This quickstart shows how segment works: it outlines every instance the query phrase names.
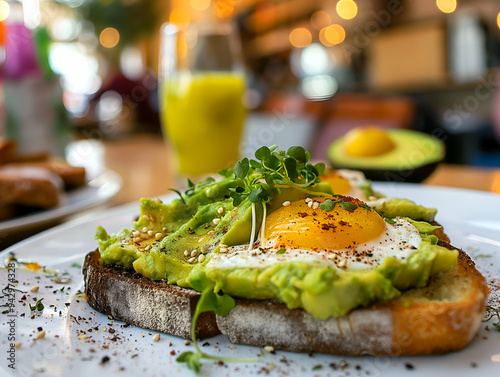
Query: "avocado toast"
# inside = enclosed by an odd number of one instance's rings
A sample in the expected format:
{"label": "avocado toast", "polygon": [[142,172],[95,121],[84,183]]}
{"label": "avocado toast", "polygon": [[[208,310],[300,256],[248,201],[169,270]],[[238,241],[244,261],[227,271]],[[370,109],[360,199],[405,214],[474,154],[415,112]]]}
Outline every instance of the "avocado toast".
{"label": "avocado toast", "polygon": [[219,181],[209,180],[191,186],[186,193],[169,204],[147,199],[141,200],[141,216],[131,227],[111,236],[102,228],[98,228],[99,251],[87,255],[84,270],[87,296],[91,307],[133,324],[183,337],[202,338],[222,332],[235,342],[301,352],[326,352],[351,355],[374,354],[392,355],[447,352],[465,346],[477,329],[482,317],[486,292],[484,280],[464,253],[441,241],[433,234],[440,229],[430,224],[436,212],[402,199],[372,200],[367,203],[351,197],[335,195],[331,185],[320,180],[324,170],[322,164],[310,165],[307,153],[300,147],[283,152],[263,147],[256,154],[257,160],[242,160]]}

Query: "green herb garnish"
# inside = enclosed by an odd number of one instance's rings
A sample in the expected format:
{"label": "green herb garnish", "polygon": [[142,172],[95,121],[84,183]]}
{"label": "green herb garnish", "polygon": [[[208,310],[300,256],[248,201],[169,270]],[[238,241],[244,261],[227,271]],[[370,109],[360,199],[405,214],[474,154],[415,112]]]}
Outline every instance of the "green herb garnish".
{"label": "green herb garnish", "polygon": [[195,328],[198,317],[204,312],[212,311],[221,316],[226,316],[235,305],[235,301],[231,296],[223,294],[224,295],[219,295],[214,292],[212,287],[208,286],[205,287],[197,304],[191,326],[191,336],[196,352],[192,352],[190,351],[182,353],[176,360],[179,362],[183,362],[187,363],[188,368],[193,370],[197,373],[199,373],[201,366],[201,359],[220,360],[230,362],[254,362],[258,360],[257,358],[235,358],[212,356],[205,353],[200,349],[196,339]]}
{"label": "green herb garnish", "polygon": [[33,305],[29,304],[30,311],[34,312],[32,311],[42,312],[44,308],[44,305],[42,303],[43,298],[39,300],[32,306]]}
{"label": "green herb garnish", "polygon": [[358,208],[358,207],[361,208],[370,210],[372,209],[368,206],[363,204],[359,205],[355,203],[347,201],[344,201],[341,196],[340,199],[335,200],[327,199],[322,203],[320,204],[319,208],[327,212],[331,211],[335,208],[337,204],[342,208],[348,211],[348,212],[352,212]]}
{"label": "green herb garnish", "polygon": [[389,223],[390,224],[396,224],[396,221],[392,220],[394,219],[388,218],[384,218],[385,222]]}
{"label": "green herb garnish", "polygon": [[287,249],[283,248],[279,250],[275,253],[278,254],[283,254],[287,251],[285,250]]}
{"label": "green herb garnish", "polygon": [[[281,188],[292,187],[309,195],[329,195],[331,194],[311,191],[308,189],[320,182],[320,178],[325,170],[325,165],[321,163],[314,164],[309,163],[310,153],[305,151],[303,147],[295,146],[290,148],[286,151],[279,151],[277,146],[268,147],[264,146],[255,151],[255,159],[244,158],[236,163],[232,170],[233,177],[240,180],[242,184],[230,189],[234,205],[238,205],[247,198],[252,204],[252,229],[250,238],[249,249],[253,247],[256,234],[255,204],[261,203],[263,209],[261,231],[261,242],[265,244],[265,236],[266,204],[272,200],[274,194],[279,193]],[[231,177],[229,169],[219,173],[227,177]]]}
{"label": "green herb garnish", "polygon": [[485,317],[484,321],[488,321],[495,317],[499,321],[497,322],[492,324],[498,332],[499,330],[500,332],[500,308],[494,308],[490,306],[485,307],[487,308]]}

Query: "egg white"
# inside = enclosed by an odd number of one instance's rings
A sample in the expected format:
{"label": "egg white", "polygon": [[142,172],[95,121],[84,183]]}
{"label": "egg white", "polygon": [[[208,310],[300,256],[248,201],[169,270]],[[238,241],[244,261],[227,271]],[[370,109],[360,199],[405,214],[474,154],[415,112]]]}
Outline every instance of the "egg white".
{"label": "egg white", "polygon": [[348,193],[343,194],[346,196],[350,196],[359,199],[363,201],[367,201],[368,199],[364,193],[359,187],[365,186],[368,182],[363,172],[355,170],[343,169],[339,169],[335,171],[342,177],[348,181],[351,187]]}
{"label": "egg white", "polygon": [[380,236],[368,242],[358,245],[354,248],[347,248],[339,250],[324,250],[316,251],[300,249],[286,249],[284,253],[277,255],[277,248],[273,245],[266,245],[265,250],[256,248],[248,251],[248,245],[235,246],[229,247],[227,253],[213,253],[206,267],[215,267],[224,269],[243,268],[265,268],[279,263],[295,261],[305,262],[317,266],[329,266],[340,271],[355,271],[370,270],[381,264],[384,259],[390,256],[405,261],[419,246],[422,239],[416,227],[403,218],[395,218],[395,224],[386,223],[386,227]]}

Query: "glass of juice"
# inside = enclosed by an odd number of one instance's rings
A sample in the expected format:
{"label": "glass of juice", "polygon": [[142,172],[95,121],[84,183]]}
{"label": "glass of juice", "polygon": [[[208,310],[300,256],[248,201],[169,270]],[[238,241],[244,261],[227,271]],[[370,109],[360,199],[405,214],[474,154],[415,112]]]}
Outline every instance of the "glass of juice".
{"label": "glass of juice", "polygon": [[233,24],[206,25],[202,26],[188,25],[183,26],[169,23],[162,26],[161,35],[159,74],[159,94],[161,121],[165,138],[173,150],[178,174],[195,179],[204,175],[215,173],[227,167],[232,167],[239,157],[239,147],[241,134],[246,112],[242,99],[245,88],[244,70],[239,58],[239,43]]}

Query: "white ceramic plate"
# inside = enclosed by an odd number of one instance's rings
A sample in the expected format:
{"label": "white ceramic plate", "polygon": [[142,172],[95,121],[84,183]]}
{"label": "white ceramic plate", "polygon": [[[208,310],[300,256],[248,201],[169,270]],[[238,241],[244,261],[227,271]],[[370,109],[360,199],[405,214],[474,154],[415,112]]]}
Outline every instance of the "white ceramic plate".
{"label": "white ceramic plate", "polygon": [[91,180],[84,186],[74,189],[63,194],[61,204],[56,208],[34,212],[8,220],[0,221],[0,232],[17,231],[36,225],[41,225],[45,223],[53,221],[78,212],[104,203],[118,193],[122,185],[122,179],[118,174],[109,170],[105,170],[102,174]]}
{"label": "white ceramic plate", "polygon": [[[193,372],[175,361],[177,355],[187,350],[193,350],[193,345],[184,345],[184,339],[162,334],[159,342],[152,342],[153,332],[114,321],[90,308],[81,295],[75,295],[78,290],[84,290],[80,268],[85,254],[97,246],[93,238],[96,226],[100,224],[113,233],[130,224],[138,214],[138,204],[132,204],[104,212],[99,216],[72,221],[35,236],[13,246],[0,254],[0,260],[4,260],[9,252],[14,252],[20,261],[35,261],[49,269],[57,270],[61,278],[72,279],[64,284],[55,283],[53,274],[32,272],[23,268],[17,269],[14,274],[19,283],[17,288],[27,293],[16,292],[15,310],[16,316],[0,315],[0,368],[7,373],[12,372],[8,367],[10,327],[8,321],[15,324],[11,334],[23,345],[13,353],[18,374],[22,376],[91,376],[95,377],[113,375],[174,376],[194,376]],[[320,354],[297,354],[279,351],[274,354],[268,354],[255,347],[233,345],[222,335],[202,342],[203,350],[211,354],[230,356],[258,356],[259,361],[252,363],[225,363],[221,365],[212,361],[203,362],[201,376],[337,376],[341,375],[360,376],[465,376],[476,374],[483,376],[498,376],[500,369],[500,332],[494,330],[491,322],[482,325],[479,333],[465,350],[445,355],[391,358],[379,357],[342,357]],[[406,197],[425,205],[439,208],[438,218],[455,245],[464,248],[475,258],[479,267],[488,278],[500,277],[500,196],[482,192],[407,184],[375,184],[376,188],[390,196]],[[43,300],[45,308],[41,315],[30,318],[30,309],[19,301],[35,303],[34,298]],[[45,339],[34,340],[39,326],[46,332]],[[7,270],[0,270],[1,286],[7,285]],[[39,286],[39,292],[30,292],[30,287]],[[27,300],[19,299],[26,294]]]}

